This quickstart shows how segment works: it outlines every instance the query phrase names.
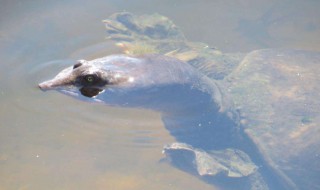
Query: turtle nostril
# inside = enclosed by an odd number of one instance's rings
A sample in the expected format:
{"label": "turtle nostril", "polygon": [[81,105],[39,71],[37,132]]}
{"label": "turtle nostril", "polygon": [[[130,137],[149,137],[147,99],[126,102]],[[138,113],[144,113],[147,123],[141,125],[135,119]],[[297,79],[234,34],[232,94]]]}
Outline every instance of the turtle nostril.
{"label": "turtle nostril", "polygon": [[75,69],[81,66],[82,65],[87,61],[85,60],[78,60],[76,64],[74,64],[73,69]]}
{"label": "turtle nostril", "polygon": [[76,63],[73,67],[73,69],[75,69],[81,66],[82,64],[83,63],[80,62]]}
{"label": "turtle nostril", "polygon": [[46,91],[48,89],[48,85],[44,82],[39,84],[38,83],[38,87],[43,91]]}

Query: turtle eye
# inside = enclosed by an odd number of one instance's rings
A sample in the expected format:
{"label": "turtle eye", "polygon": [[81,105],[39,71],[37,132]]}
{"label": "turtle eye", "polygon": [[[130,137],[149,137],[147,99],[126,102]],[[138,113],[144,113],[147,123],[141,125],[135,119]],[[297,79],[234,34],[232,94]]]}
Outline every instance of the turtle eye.
{"label": "turtle eye", "polygon": [[87,83],[91,84],[95,82],[96,80],[96,76],[94,75],[86,75],[84,78]]}

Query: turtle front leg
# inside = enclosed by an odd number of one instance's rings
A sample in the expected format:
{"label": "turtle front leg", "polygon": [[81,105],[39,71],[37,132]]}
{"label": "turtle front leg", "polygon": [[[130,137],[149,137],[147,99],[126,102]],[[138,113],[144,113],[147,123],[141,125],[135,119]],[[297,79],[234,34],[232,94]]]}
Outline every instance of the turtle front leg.
{"label": "turtle front leg", "polygon": [[258,189],[267,190],[269,189],[267,185],[258,171],[258,167],[253,163],[247,154],[240,150],[236,149],[214,150],[215,151],[206,152],[203,150],[194,148],[188,144],[182,143],[172,143],[164,146],[163,153],[170,162],[176,167],[182,170],[197,176],[207,179],[216,177],[237,178],[243,178],[244,183],[250,184],[243,189]]}

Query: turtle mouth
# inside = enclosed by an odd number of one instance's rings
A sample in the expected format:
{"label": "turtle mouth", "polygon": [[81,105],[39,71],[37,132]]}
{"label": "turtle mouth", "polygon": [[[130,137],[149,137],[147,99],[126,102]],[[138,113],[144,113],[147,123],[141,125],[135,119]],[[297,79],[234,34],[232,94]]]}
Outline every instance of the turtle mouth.
{"label": "turtle mouth", "polygon": [[44,92],[50,90],[56,90],[68,95],[73,96],[79,96],[79,92],[85,97],[93,98],[105,90],[99,88],[93,87],[83,87],[76,90],[80,90],[79,91],[78,93],[74,88],[68,88],[65,86],[62,88],[59,83],[58,85],[55,81],[49,80],[51,81],[46,81],[39,84],[38,83],[38,87]]}

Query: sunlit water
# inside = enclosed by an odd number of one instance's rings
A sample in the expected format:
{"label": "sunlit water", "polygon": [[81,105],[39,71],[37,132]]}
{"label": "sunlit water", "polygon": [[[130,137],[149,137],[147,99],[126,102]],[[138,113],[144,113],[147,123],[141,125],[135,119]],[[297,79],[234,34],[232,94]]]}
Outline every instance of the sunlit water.
{"label": "sunlit water", "polygon": [[119,52],[119,50],[104,40],[105,36],[104,27],[101,21],[113,13],[124,10],[138,14],[158,12],[170,18],[180,27],[189,40],[205,42],[226,52],[246,52],[256,49],[282,47],[312,50],[320,50],[320,3],[316,1],[255,1],[239,0],[231,2],[223,1],[108,1],[69,1],[62,3],[54,1],[1,1],[0,12],[0,54],[1,60],[0,79],[0,189],[124,189],[215,189],[213,185],[207,184],[193,176],[178,170],[160,161],[163,156],[161,152],[163,145],[175,141],[165,129],[158,113],[147,110],[117,108],[81,102],[55,92],[42,93],[37,87],[37,83],[50,78],[67,65],[72,64],[72,60],[84,58],[88,59]]}

